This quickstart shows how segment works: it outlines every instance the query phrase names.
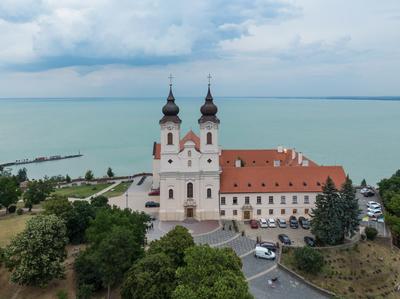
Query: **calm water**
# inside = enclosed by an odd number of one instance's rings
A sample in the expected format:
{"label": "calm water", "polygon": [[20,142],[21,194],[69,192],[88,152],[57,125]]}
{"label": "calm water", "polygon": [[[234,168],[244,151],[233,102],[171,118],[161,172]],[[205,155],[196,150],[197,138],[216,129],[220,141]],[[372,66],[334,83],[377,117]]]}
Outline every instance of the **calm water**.
{"label": "calm water", "polygon": [[[111,166],[116,174],[122,175],[151,170],[152,149],[153,141],[159,140],[159,127],[158,122],[161,116],[161,108],[165,100],[161,99],[8,99],[0,100],[0,162],[8,162],[18,159],[59,154],[63,155],[81,152],[85,157],[75,159],[26,165],[29,177],[34,178],[67,173],[73,177],[82,176],[87,169],[92,169],[99,177],[105,174],[107,167]],[[305,99],[216,98],[221,122],[220,131],[220,144],[225,148],[274,148],[279,145],[294,147],[318,163],[328,165],[341,164],[356,183],[365,177],[369,183],[373,184],[381,178],[391,175],[396,169],[400,168],[400,101],[376,101]],[[188,98],[184,99],[178,98],[177,102],[181,109],[182,128],[183,133],[191,128],[196,132],[198,128],[197,120],[203,99]]]}

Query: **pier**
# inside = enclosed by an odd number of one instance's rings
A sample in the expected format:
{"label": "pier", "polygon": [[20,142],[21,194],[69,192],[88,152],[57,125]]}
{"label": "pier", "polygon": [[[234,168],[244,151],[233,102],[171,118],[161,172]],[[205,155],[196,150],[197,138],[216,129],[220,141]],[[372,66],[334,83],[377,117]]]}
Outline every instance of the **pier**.
{"label": "pier", "polygon": [[79,154],[60,156],[62,155],[55,155],[47,157],[43,156],[41,157],[37,157],[33,159],[25,159],[17,160],[13,162],[3,163],[5,164],[0,164],[0,168],[13,166],[20,165],[35,163],[40,163],[44,162],[60,160],[67,159],[82,157],[83,155],[79,153]]}

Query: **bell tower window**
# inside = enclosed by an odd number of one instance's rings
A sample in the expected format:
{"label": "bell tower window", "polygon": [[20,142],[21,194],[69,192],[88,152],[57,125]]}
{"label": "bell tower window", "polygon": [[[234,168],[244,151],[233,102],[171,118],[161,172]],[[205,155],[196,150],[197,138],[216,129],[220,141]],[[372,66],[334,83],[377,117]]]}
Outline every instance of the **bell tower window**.
{"label": "bell tower window", "polygon": [[173,145],[173,135],[170,131],[167,135],[167,144],[169,145]]}
{"label": "bell tower window", "polygon": [[169,189],[168,193],[169,195],[169,199],[173,199],[174,198],[173,193],[173,189]]}
{"label": "bell tower window", "polygon": [[206,140],[208,145],[211,145],[212,143],[212,133],[210,132],[208,132],[207,135],[206,139],[208,140]]}
{"label": "bell tower window", "polygon": [[207,188],[207,198],[211,198],[212,196],[212,192],[211,188]]}
{"label": "bell tower window", "polygon": [[189,182],[187,185],[187,197],[189,198],[193,198],[193,183]]}

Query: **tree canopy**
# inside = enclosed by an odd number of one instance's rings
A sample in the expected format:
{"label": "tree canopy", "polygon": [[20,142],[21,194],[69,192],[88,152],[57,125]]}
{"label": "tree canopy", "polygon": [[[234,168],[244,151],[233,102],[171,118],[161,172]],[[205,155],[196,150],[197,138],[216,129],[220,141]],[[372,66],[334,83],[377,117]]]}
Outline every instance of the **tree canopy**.
{"label": "tree canopy", "polygon": [[107,176],[110,178],[114,177],[114,173],[111,167],[108,167],[107,172]]}
{"label": "tree canopy", "polygon": [[13,204],[17,203],[19,197],[21,193],[17,179],[13,176],[6,175],[2,175],[1,177],[0,175],[0,207],[3,206],[6,208],[6,212],[8,212],[8,207]]}
{"label": "tree canopy", "polygon": [[89,181],[92,180],[93,180],[94,176],[93,172],[91,171],[93,170],[87,170],[85,174],[85,180]]}
{"label": "tree canopy", "polygon": [[303,247],[299,247],[294,249],[294,260],[296,264],[297,268],[303,271],[315,274],[321,271],[322,268],[324,263],[324,260],[323,255],[317,250],[307,246]]}
{"label": "tree canopy", "polygon": [[68,241],[66,234],[66,227],[63,220],[54,215],[39,215],[28,220],[25,230],[16,236],[5,249],[5,256],[6,266],[11,272],[11,281],[22,285],[45,286],[53,279],[58,278],[63,278],[64,274],[64,267],[62,264],[66,256],[66,252],[65,247]]}
{"label": "tree canopy", "polygon": [[30,181],[28,184],[27,189],[24,194],[24,196],[25,206],[29,208],[29,210],[31,209],[33,204],[37,204],[46,199],[54,190],[53,182],[49,180],[40,180],[36,181]]}

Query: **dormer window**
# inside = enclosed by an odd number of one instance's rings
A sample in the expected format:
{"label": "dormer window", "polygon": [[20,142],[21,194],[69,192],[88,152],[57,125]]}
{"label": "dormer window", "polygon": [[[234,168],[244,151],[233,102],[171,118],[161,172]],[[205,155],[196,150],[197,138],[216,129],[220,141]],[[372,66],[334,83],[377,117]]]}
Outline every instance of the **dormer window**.
{"label": "dormer window", "polygon": [[251,183],[248,183],[248,187],[251,187]]}
{"label": "dormer window", "polygon": [[317,182],[317,186],[321,186],[321,183],[319,182]]}
{"label": "dormer window", "polygon": [[264,182],[261,184],[263,188],[264,186],[265,188],[266,184]]}
{"label": "dormer window", "polygon": [[276,181],[275,186],[278,187],[279,185],[278,181],[277,183]]}
{"label": "dormer window", "polygon": [[303,186],[307,186],[307,183],[305,182],[303,182]]}
{"label": "dormer window", "polygon": [[237,183],[234,183],[234,187],[238,187]]}
{"label": "dormer window", "polygon": [[289,182],[289,186],[293,186],[293,183],[291,182]]}

